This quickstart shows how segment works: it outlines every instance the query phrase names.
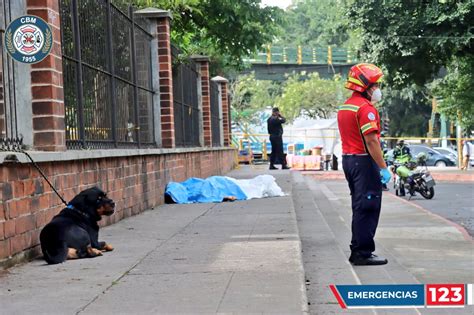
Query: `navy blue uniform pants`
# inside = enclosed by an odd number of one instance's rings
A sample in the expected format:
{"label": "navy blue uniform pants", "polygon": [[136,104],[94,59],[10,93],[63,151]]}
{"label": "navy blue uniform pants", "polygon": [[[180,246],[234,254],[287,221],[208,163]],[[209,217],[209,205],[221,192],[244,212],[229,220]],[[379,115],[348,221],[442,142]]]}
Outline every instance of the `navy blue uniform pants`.
{"label": "navy blue uniform pants", "polygon": [[270,140],[272,149],[270,157],[270,163],[271,165],[276,164],[282,164],[284,167],[286,164],[286,160],[284,154],[283,145],[283,141],[282,136],[270,135]]}
{"label": "navy blue uniform pants", "polygon": [[343,167],[346,179],[350,188],[352,207],[352,238],[350,247],[353,254],[359,254],[364,257],[369,257],[375,250],[375,246],[374,239],[379,219],[381,207],[382,187],[380,176],[380,170],[378,166],[369,155],[365,156],[357,156],[343,156]]}

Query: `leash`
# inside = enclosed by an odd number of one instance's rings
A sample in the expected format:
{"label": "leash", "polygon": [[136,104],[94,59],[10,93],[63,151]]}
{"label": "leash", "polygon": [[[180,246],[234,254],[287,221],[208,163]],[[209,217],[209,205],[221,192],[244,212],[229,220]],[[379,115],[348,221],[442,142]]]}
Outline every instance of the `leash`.
{"label": "leash", "polygon": [[23,148],[23,143],[22,145],[23,138],[20,138],[16,141],[5,141],[4,139],[0,139],[1,144],[0,149],[0,151],[22,153],[26,155],[33,165],[39,172],[49,185],[56,194],[65,205],[68,206],[68,204],[65,200],[59,193],[53,185],[48,179],[42,170],[39,166],[33,159]]}

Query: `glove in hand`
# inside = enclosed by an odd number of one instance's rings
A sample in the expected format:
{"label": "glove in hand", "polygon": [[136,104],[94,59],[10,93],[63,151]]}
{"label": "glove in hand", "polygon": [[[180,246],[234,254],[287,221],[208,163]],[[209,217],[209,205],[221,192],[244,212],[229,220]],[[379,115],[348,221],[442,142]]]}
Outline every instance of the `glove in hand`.
{"label": "glove in hand", "polygon": [[380,172],[381,180],[382,184],[386,184],[390,181],[391,177],[391,174],[387,167],[380,170]]}

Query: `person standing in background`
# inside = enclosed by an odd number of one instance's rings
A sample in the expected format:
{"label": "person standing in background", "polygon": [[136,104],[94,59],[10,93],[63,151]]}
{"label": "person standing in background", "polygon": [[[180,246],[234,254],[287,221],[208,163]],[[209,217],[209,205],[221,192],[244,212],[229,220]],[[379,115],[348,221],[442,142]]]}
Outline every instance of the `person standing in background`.
{"label": "person standing in background", "polygon": [[283,129],[282,124],[286,122],[286,119],[280,114],[279,109],[276,107],[272,109],[272,115],[267,121],[267,129],[270,136],[270,140],[272,149],[270,157],[270,170],[276,170],[275,164],[281,164],[283,169],[290,169],[287,165],[286,159],[284,155],[283,148],[283,141],[282,137],[283,133]]}
{"label": "person standing in background", "polygon": [[469,141],[463,140],[462,143],[462,154],[463,158],[462,161],[462,165],[461,170],[468,170],[470,157],[472,155],[473,151],[472,145]]}

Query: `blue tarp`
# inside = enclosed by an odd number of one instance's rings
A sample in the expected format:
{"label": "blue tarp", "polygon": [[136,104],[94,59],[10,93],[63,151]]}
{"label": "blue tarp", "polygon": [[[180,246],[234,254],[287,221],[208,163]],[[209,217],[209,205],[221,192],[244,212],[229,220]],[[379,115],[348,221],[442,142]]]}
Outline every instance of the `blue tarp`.
{"label": "blue tarp", "polygon": [[190,178],[182,183],[170,182],[166,187],[165,194],[172,198],[173,201],[179,204],[194,203],[199,203],[222,202],[225,197],[234,196],[238,200],[246,200],[247,196],[237,184],[225,177],[219,176],[213,176],[206,179],[194,178]]}

